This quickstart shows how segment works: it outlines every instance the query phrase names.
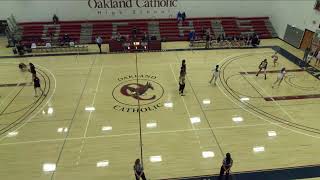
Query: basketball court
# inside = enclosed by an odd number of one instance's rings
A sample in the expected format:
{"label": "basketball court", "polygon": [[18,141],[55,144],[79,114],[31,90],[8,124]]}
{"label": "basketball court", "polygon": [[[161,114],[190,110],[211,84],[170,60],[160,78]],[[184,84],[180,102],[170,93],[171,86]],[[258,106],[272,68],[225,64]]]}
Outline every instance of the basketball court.
{"label": "basketball court", "polygon": [[[135,158],[142,158],[147,179],[167,179],[200,176],[204,177],[219,173],[221,162],[227,152],[231,153],[234,160],[232,174],[237,174],[300,167],[319,166],[320,135],[319,116],[320,81],[309,72],[302,69],[285,56],[279,53],[279,64],[274,68],[270,57],[276,52],[272,47],[281,48],[300,58],[304,54],[278,39],[262,40],[261,48],[249,49],[192,50],[176,51],[168,47],[180,46],[179,43],[167,43],[168,51],[143,53],[77,55],[10,58],[2,58],[0,62],[1,95],[0,116],[1,124],[0,151],[1,157],[0,174],[8,180],[29,179],[85,180],[90,179],[134,179],[133,166]],[[35,64],[46,96],[35,97],[30,73],[20,71],[17,67],[20,62]],[[182,59],[186,59],[187,69],[185,96],[178,95],[178,78]],[[255,77],[260,61],[269,58],[269,66],[266,81],[262,75]],[[278,72],[283,67],[287,68],[287,77],[279,87],[272,88],[272,83],[276,80]],[[216,86],[208,83],[211,78],[211,71],[218,63],[222,69]],[[52,168],[53,164],[57,169],[52,172],[43,172],[44,168]],[[138,89],[139,95],[134,94]]]}

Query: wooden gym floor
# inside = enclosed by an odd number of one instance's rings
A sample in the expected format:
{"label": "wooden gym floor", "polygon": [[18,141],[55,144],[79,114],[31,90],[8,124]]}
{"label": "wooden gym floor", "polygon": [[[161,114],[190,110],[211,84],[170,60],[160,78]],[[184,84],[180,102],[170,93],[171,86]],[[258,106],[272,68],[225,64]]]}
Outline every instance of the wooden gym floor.
{"label": "wooden gym floor", "polygon": [[[219,173],[221,162],[225,153],[230,152],[234,160],[233,173],[319,164],[320,134],[319,112],[320,106],[320,81],[290,61],[286,57],[279,55],[279,65],[274,68],[270,56],[275,52],[270,47],[257,49],[238,49],[187,51],[171,51],[165,52],[71,56],[56,56],[21,58],[4,58],[0,60],[0,155],[0,177],[9,180],[47,180],[51,179],[62,180],[99,180],[112,179],[120,180],[135,179],[132,168],[135,159],[142,157],[147,179],[165,179],[206,175]],[[31,83],[31,74],[27,72],[20,72],[16,65],[21,62],[35,64],[44,90],[48,96],[34,97],[34,91]],[[182,59],[186,59],[187,66],[186,97],[179,96],[177,89],[180,64]],[[301,58],[302,52],[279,40],[263,40],[262,45],[277,45]],[[256,78],[255,73],[262,58],[268,58],[270,71],[265,81],[262,74]],[[286,80],[277,89],[271,87],[281,67],[285,67],[288,71]],[[221,74],[216,86],[209,84],[212,68],[217,64],[221,65]],[[164,44],[165,48],[172,49],[186,46],[186,42]],[[43,172],[43,166],[47,163],[56,164],[56,170],[52,172]],[[137,97],[131,93],[135,89],[140,89],[143,95]],[[298,96],[298,100],[287,98]],[[138,114],[138,102],[141,106]],[[274,98],[267,102],[268,97]],[[147,82],[153,87],[146,86]]]}

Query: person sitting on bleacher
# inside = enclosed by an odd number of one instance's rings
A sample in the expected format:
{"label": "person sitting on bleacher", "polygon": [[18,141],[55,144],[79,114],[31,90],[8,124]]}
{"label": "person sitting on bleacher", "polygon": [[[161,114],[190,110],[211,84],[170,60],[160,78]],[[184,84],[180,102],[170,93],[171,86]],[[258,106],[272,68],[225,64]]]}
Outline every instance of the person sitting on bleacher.
{"label": "person sitting on bleacher", "polygon": [[252,39],[251,43],[253,47],[257,47],[260,43],[259,36],[255,34],[254,34],[252,38]]}
{"label": "person sitting on bleacher", "polygon": [[13,50],[15,54],[18,53],[20,55],[24,55],[25,51],[25,49],[23,45],[19,42],[17,42],[14,50]]}
{"label": "person sitting on bleacher", "polygon": [[194,30],[190,30],[189,35],[189,37],[190,45],[193,46],[195,40],[196,34],[195,36],[195,31]]}
{"label": "person sitting on bleacher", "polygon": [[210,46],[211,38],[211,34],[210,29],[207,29],[206,36],[206,43],[205,48],[209,48]]}
{"label": "person sitting on bleacher", "polygon": [[68,34],[64,34],[62,41],[63,46],[64,45],[68,45],[70,41],[70,38]]}
{"label": "person sitting on bleacher", "polygon": [[138,30],[136,26],[134,26],[134,28],[132,30],[132,37],[134,41],[136,40],[138,32]]}
{"label": "person sitting on bleacher", "polygon": [[201,32],[201,38],[204,39],[205,39],[206,32],[205,27],[202,27]]}
{"label": "person sitting on bleacher", "polygon": [[57,14],[54,14],[52,20],[53,18],[53,23],[56,24],[59,22],[59,18],[55,15]]}
{"label": "person sitting on bleacher", "polygon": [[245,44],[248,46],[251,44],[252,38],[250,34],[248,34],[246,40],[245,39]]}
{"label": "person sitting on bleacher", "polygon": [[149,36],[146,31],[145,33],[144,31],[144,36],[142,37],[142,41],[146,41],[144,42],[149,41]]}
{"label": "person sitting on bleacher", "polygon": [[51,48],[52,47],[50,42],[46,42],[45,47],[47,48]]}
{"label": "person sitting on bleacher", "polygon": [[244,46],[244,41],[245,39],[243,35],[241,33],[239,37],[239,42],[240,46]]}
{"label": "person sitting on bleacher", "polygon": [[114,37],[114,41],[115,40],[119,42],[121,41],[121,35],[119,31]]}
{"label": "person sitting on bleacher", "polygon": [[31,49],[36,49],[37,47],[36,43],[34,42],[32,42],[31,47]]}

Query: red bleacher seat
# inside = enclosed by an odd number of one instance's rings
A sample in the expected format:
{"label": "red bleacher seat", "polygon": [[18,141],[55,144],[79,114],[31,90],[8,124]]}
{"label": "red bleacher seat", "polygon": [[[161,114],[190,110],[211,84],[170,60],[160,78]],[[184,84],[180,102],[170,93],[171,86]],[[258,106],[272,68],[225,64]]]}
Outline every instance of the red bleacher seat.
{"label": "red bleacher seat", "polygon": [[[32,41],[36,41],[39,43],[45,43],[42,39],[43,36],[49,36],[50,33],[57,33],[60,38],[65,34],[69,34],[70,38],[78,42],[80,41],[81,31],[82,25],[87,24],[91,24],[92,26],[91,43],[94,43],[95,37],[99,35],[105,38],[110,39],[112,35],[118,32],[123,35],[129,35],[131,38],[133,26],[139,30],[138,37],[142,37],[143,33],[148,31],[149,27],[149,22],[158,22],[159,29],[159,33],[162,39],[166,39],[168,41],[173,41],[188,40],[189,29],[187,28],[191,23],[197,35],[202,34],[202,28],[206,29],[210,28],[212,31],[212,20],[220,20],[221,24],[226,35],[229,36],[240,35],[241,33],[252,32],[256,32],[262,38],[271,38],[271,33],[268,29],[266,23],[269,19],[269,17],[205,17],[203,18],[189,18],[181,24],[185,29],[181,38],[177,20],[175,19],[151,19],[153,20],[145,19],[138,19],[106,20],[80,21],[61,21],[55,26],[60,26],[59,31],[52,27],[47,28],[47,31],[44,31],[44,25],[52,25],[52,22],[26,22],[20,23],[23,32],[22,34],[23,38],[22,39],[24,43],[29,43]],[[113,23],[122,23],[123,25],[114,26]]]}

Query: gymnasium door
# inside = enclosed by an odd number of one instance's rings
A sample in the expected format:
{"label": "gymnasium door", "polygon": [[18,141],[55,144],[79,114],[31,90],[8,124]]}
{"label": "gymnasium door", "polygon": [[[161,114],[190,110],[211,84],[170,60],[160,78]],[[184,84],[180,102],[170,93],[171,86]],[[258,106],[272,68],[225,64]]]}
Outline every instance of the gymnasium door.
{"label": "gymnasium door", "polygon": [[314,34],[315,33],[311,31],[306,29],[304,33],[304,35],[300,45],[300,49],[304,50],[311,45]]}

